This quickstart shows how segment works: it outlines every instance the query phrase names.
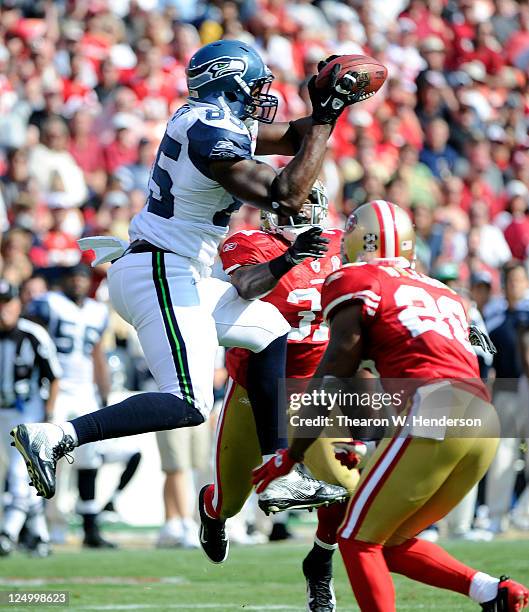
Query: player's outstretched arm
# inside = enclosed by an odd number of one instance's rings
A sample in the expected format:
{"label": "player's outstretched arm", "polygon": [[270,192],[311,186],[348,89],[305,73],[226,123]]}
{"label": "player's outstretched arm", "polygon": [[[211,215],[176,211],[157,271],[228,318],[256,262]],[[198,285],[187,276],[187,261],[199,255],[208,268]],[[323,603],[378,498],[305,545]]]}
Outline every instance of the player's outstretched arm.
{"label": "player's outstretched arm", "polygon": [[236,269],[231,276],[231,282],[236,288],[240,296],[246,299],[256,299],[269,293],[277,284],[281,277],[298,264],[308,258],[322,258],[327,251],[329,240],[321,236],[322,228],[314,227],[299,235],[286,252],[271,261],[259,264],[246,265]]}
{"label": "player's outstretched arm", "polygon": [[[295,156],[278,176],[272,167],[254,160],[225,161],[216,161],[211,164],[211,171],[216,181],[237,198],[246,202],[267,210],[274,210],[289,216],[296,213],[300,210],[321,170],[326,150],[326,145],[336,121],[347,106],[353,103],[355,80],[350,72],[340,77],[341,65],[335,63],[325,87],[317,88],[315,75],[310,81],[308,87],[312,105],[311,119],[303,124],[303,136]],[[324,61],[321,67],[326,66]]]}
{"label": "player's outstretched arm", "polygon": [[288,122],[276,122],[269,124],[263,124],[259,125],[255,155],[279,155],[292,156],[296,154],[299,150],[304,137],[314,121],[310,115],[299,119]]}
{"label": "player's outstretched arm", "polygon": [[282,213],[289,216],[300,211],[321,171],[327,143],[332,128],[331,124],[321,124],[313,123],[302,143],[300,150],[279,175],[270,165],[255,160],[221,161],[211,162],[210,167],[214,179],[236,198],[263,209]]}

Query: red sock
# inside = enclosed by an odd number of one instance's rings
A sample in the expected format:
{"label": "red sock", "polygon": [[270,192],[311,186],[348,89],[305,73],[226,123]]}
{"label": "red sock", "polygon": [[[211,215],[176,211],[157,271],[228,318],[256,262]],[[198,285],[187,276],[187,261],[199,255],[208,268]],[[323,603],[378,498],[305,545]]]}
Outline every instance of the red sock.
{"label": "red sock", "polygon": [[355,597],[362,612],[395,612],[395,592],[391,576],[385,561],[382,545],[368,543],[350,539],[338,538],[338,543]]}
{"label": "red sock", "polygon": [[433,586],[453,591],[468,596],[471,582],[476,571],[460,562],[447,553],[444,549],[430,542],[413,538],[400,545],[384,548],[384,556],[388,567],[391,572],[399,573],[417,581]]}
{"label": "red sock", "polygon": [[220,515],[215,509],[213,503],[213,498],[215,489],[212,483],[206,490],[204,496],[204,505],[206,513],[210,518],[216,519],[220,519]]}
{"label": "red sock", "polygon": [[345,512],[347,508],[347,502],[342,502],[338,503],[334,503],[327,507],[323,506],[318,509],[318,524],[316,534],[317,539],[326,544],[332,545],[336,544],[337,531],[345,515]]}

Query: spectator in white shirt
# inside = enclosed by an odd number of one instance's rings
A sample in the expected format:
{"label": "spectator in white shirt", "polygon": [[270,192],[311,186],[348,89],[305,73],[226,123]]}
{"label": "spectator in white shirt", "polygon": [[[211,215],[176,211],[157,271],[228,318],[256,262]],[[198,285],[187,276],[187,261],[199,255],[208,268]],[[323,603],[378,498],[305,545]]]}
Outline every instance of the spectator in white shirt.
{"label": "spectator in white shirt", "polygon": [[470,210],[470,216],[471,226],[479,230],[479,245],[478,254],[480,259],[489,266],[495,268],[501,267],[512,258],[510,249],[500,228],[490,223],[488,207],[484,202],[475,201]]}
{"label": "spectator in white shirt", "polygon": [[86,200],[88,193],[83,173],[67,149],[69,135],[67,125],[61,117],[52,117],[44,122],[41,133],[40,144],[36,145],[30,152],[29,159],[29,174],[36,179],[41,190],[48,193],[59,188],[52,184],[60,178],[61,189],[72,206],[79,206]]}

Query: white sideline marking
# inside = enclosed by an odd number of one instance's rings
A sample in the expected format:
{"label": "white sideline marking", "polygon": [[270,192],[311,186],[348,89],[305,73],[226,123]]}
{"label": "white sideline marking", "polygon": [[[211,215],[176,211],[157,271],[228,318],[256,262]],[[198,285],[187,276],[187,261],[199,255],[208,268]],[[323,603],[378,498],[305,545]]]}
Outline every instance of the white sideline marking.
{"label": "white sideline marking", "polygon": [[7,586],[28,587],[54,585],[52,584],[93,585],[131,585],[138,586],[156,584],[185,585],[190,583],[187,579],[179,576],[159,577],[115,577],[111,576],[103,577],[99,576],[59,577],[50,576],[43,578],[32,578],[28,579],[18,578],[0,578],[0,587]]}
{"label": "white sideline marking", "polygon": [[75,610],[99,610],[103,611],[108,610],[129,610],[152,609],[160,609],[161,606],[164,609],[185,609],[189,610],[194,609],[203,610],[207,609],[214,610],[222,610],[227,608],[235,610],[242,609],[245,611],[271,611],[284,612],[294,610],[300,611],[300,606],[280,605],[246,605],[239,603],[226,603],[221,605],[210,603],[198,603],[192,604],[189,603],[185,604],[119,604],[76,606]]}

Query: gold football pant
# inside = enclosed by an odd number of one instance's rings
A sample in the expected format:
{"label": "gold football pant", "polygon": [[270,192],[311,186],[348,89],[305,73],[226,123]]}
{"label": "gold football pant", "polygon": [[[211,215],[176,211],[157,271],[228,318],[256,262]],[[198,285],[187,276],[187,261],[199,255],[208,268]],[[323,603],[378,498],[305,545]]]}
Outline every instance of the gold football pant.
{"label": "gold football pant", "polygon": [[[465,429],[465,437],[457,437],[457,430],[453,430],[441,440],[409,435],[383,440],[363,471],[360,480],[351,500],[339,533],[340,538],[390,546],[400,545],[443,517],[464,498],[468,491],[483,477],[494,457],[498,443],[499,428],[495,410],[492,405],[460,389],[451,388],[451,417],[463,416],[481,419],[481,425],[471,429]],[[417,414],[421,400],[416,400],[410,410],[409,414]]]}
{"label": "gold football pant", "polygon": [[[229,378],[227,392],[217,426],[215,461],[215,488],[213,498],[213,507],[220,518],[226,519],[235,515],[241,510],[252,489],[251,477],[253,469],[262,463],[262,458],[252,409],[245,388]],[[357,484],[359,477],[357,470],[349,470],[341,465],[335,458],[332,443],[335,439],[320,438],[311,448],[305,458],[305,463],[315,477],[331,484],[341,485],[352,492]]]}

